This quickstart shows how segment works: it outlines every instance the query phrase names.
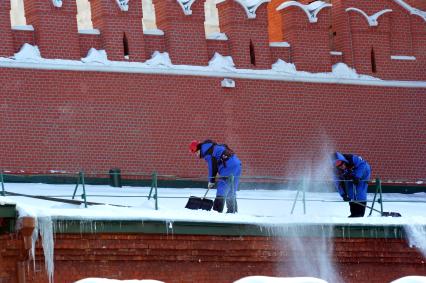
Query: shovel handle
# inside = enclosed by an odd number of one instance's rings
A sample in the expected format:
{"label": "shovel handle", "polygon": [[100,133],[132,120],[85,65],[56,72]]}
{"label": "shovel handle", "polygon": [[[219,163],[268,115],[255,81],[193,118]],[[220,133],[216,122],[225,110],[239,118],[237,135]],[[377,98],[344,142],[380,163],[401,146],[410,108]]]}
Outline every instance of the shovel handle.
{"label": "shovel handle", "polygon": [[[206,197],[210,189],[209,187],[208,187],[206,192],[203,198],[207,198]],[[216,183],[215,183],[213,187],[217,186],[216,185]]]}

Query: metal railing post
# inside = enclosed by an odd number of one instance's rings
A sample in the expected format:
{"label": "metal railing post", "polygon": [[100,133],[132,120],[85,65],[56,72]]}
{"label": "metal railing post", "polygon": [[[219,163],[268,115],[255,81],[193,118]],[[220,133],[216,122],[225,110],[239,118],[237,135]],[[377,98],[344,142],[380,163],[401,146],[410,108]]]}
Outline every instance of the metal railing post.
{"label": "metal railing post", "polygon": [[87,201],[86,196],[85,187],[84,172],[80,172],[81,180],[83,191],[82,197],[84,201],[85,208],[87,208]]}
{"label": "metal railing post", "polygon": [[293,214],[298,197],[300,193],[300,186],[302,186],[302,197],[303,211],[305,215],[306,213],[306,193],[305,195],[306,189],[306,180],[304,179],[300,182],[302,183],[299,183],[296,195],[292,205],[291,214]]}
{"label": "metal railing post", "polygon": [[82,185],[83,193],[81,196],[84,202],[85,208],[87,208],[87,198],[85,190],[84,172],[82,171],[81,170],[78,174],[77,183],[75,187],[74,192],[72,198],[73,199],[74,199],[79,185],[80,184]]}
{"label": "metal railing post", "polygon": [[383,214],[382,196],[381,187],[381,181],[379,177],[377,177],[375,181],[376,185],[376,188],[372,203],[370,210],[370,212],[368,216],[371,216],[374,209],[375,201],[376,203],[376,198],[378,193],[380,194],[380,198],[379,198],[381,205],[381,213]]}
{"label": "metal railing post", "polygon": [[300,187],[298,185],[298,189],[294,200],[293,203],[291,211],[291,214],[293,214],[295,207],[300,191]]}
{"label": "metal railing post", "polygon": [[0,179],[2,188],[1,195],[4,196],[5,196],[4,181],[3,175],[3,171],[0,171]]}
{"label": "metal railing post", "polygon": [[235,188],[234,183],[234,176],[232,173],[230,176],[230,183],[231,181],[230,188],[233,195],[234,196],[232,200],[233,204],[233,208],[235,212],[236,204],[236,191],[234,191]]}
{"label": "metal railing post", "polygon": [[158,189],[157,191],[158,183],[158,177],[157,172],[153,172],[152,175],[152,179],[150,192],[148,196],[148,200],[150,200],[152,193],[153,189],[154,191],[154,196],[153,196],[155,200],[155,210],[158,210]]}
{"label": "metal railing post", "polygon": [[72,199],[74,199],[79,185],[80,183],[81,176],[81,172],[78,173],[77,181],[73,194]]}
{"label": "metal railing post", "polygon": [[376,180],[378,181],[378,185],[380,198],[381,214],[382,216],[383,214],[383,201],[382,192],[381,179],[379,178]]}

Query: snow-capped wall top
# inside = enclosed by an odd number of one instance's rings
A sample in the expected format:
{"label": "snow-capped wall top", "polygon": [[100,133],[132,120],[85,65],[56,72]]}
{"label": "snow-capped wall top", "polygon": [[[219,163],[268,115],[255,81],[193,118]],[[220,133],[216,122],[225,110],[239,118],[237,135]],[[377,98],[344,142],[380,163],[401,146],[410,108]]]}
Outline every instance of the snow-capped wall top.
{"label": "snow-capped wall top", "polygon": [[237,2],[243,7],[247,14],[248,18],[252,19],[256,18],[256,11],[259,6],[264,3],[269,2],[271,1],[269,0],[234,0]]}
{"label": "snow-capped wall top", "polygon": [[315,23],[318,21],[317,14],[324,8],[331,7],[332,5],[328,3],[321,1],[316,1],[311,3],[307,5],[302,4],[296,1],[288,1],[281,4],[281,5],[277,7],[277,11],[285,9],[292,6],[296,6],[300,8],[305,12],[308,17],[310,23]]}
{"label": "snow-capped wall top", "polygon": [[401,0],[394,0],[398,5],[402,6],[402,7],[410,12],[410,14],[419,16],[420,17],[426,22],[426,11],[423,11],[413,7],[406,3],[405,1]]}
{"label": "snow-capped wall top", "polygon": [[177,1],[180,5],[182,8],[185,15],[192,15],[191,5],[196,1],[194,0],[177,0]]}
{"label": "snow-capped wall top", "polygon": [[129,0],[116,0],[116,2],[119,7],[121,11],[128,11],[128,7],[129,9],[128,4]]}
{"label": "snow-capped wall top", "polygon": [[382,15],[389,12],[393,12],[392,11],[391,9],[386,9],[378,12],[370,16],[367,15],[364,11],[357,8],[351,7],[346,9],[346,12],[353,11],[357,12],[364,16],[367,19],[369,26],[378,26],[378,18]]}

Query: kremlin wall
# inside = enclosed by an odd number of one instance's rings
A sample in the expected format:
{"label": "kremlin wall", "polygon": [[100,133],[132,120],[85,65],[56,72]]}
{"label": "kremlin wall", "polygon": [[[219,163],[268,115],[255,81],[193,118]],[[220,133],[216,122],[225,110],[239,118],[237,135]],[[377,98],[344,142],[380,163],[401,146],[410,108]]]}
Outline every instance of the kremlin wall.
{"label": "kremlin wall", "polygon": [[[204,1],[153,0],[157,32],[149,32],[142,28],[143,7],[140,0],[90,0],[92,32],[79,32],[76,18],[77,8],[74,0],[24,0],[26,27],[11,27],[10,0],[0,0],[0,171],[22,174],[83,171],[87,174],[106,174],[112,168],[120,168],[123,174],[158,173],[184,177],[205,176],[206,166],[187,151],[191,140],[209,138],[229,144],[243,162],[243,177],[251,176],[290,177],[322,164],[321,160],[334,150],[360,154],[372,165],[373,176],[394,182],[424,180],[426,163],[426,2],[422,0],[335,0],[325,2],[272,0],[224,0],[217,4],[220,35],[206,37]],[[172,229],[162,221],[54,221],[54,278],[46,269],[44,244],[30,240],[37,223],[34,217],[18,217],[15,205],[0,203],[0,282],[20,283],[71,282],[91,276],[115,279],[151,278],[168,282],[231,282],[248,275],[290,276],[299,272],[293,269],[289,236],[277,227],[267,228],[255,225],[174,221]],[[425,258],[412,246],[408,246],[402,225],[342,225],[333,226],[333,254],[331,258],[343,282],[387,283],[404,276],[426,274]],[[324,226],[301,228],[308,240],[306,249],[296,250],[302,257],[312,257],[303,253],[324,245]],[[209,66],[217,54],[231,57],[236,68],[215,70]],[[155,50],[168,55],[173,65],[137,65],[152,60]],[[95,49],[105,51],[110,61],[87,63],[82,59]],[[28,44],[38,47],[42,59],[18,56]],[[277,61],[295,65],[298,72],[272,72]],[[336,67],[344,64],[359,74],[348,77],[336,74]],[[311,258],[319,266],[324,256],[316,255]]]}
{"label": "kremlin wall", "polygon": [[[187,151],[190,140],[210,138],[228,144],[236,151],[243,163],[243,176],[292,176],[311,163],[315,164],[325,152],[335,150],[359,154],[369,161],[373,169],[373,176],[391,180],[416,180],[425,178],[426,156],[426,10],[424,1],[382,0],[335,0],[326,2],[269,0],[250,1],[251,6],[242,0],[225,0],[217,4],[221,38],[206,37],[204,26],[205,16],[204,1],[153,0],[158,33],[144,33],[141,22],[143,13],[141,1],[90,0],[93,33],[78,33],[76,17],[77,10],[75,1],[24,0],[26,22],[31,28],[21,29],[11,28],[10,1],[0,0],[0,104],[1,156],[0,169],[11,172],[48,172],[52,170],[96,172],[107,172],[112,168],[120,168],[122,172],[154,172],[184,176],[203,176],[206,168]],[[116,71],[107,67],[74,69],[63,67],[50,68],[41,62],[19,64],[10,59],[25,43],[38,47],[42,58],[78,61],[87,56],[90,49],[105,50],[109,60],[129,63],[144,62],[150,59],[154,51],[167,52],[173,65],[207,66],[215,53],[232,57],[236,69],[269,70],[278,59],[293,64],[300,71],[312,73],[331,72],[334,64],[342,62],[360,74],[371,76],[381,80],[349,79],[336,80],[283,77],[242,76],[232,73],[201,74],[170,73],[158,71]],[[223,84],[224,78],[233,81],[230,85]]]}

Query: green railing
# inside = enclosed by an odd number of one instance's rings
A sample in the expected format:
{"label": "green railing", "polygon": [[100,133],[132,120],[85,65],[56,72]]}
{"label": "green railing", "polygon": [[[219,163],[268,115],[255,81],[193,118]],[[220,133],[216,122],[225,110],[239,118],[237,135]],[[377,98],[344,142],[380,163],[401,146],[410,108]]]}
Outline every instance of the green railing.
{"label": "green railing", "polygon": [[[100,173],[92,172],[88,174],[82,171],[76,173],[68,172],[59,172],[49,174],[64,177],[74,178],[75,187],[72,196],[55,195],[43,196],[37,196],[23,195],[26,196],[54,200],[54,198],[69,197],[74,201],[84,204],[86,208],[92,204],[101,204],[94,202],[89,202],[87,197],[128,197],[130,196],[110,195],[88,195],[86,191],[86,181],[87,175],[96,176],[102,176],[109,175],[110,178],[113,178],[113,185],[121,185],[121,181],[117,182],[117,178],[123,175],[135,180],[144,180],[150,183],[150,190],[148,195],[132,195],[132,197],[145,197],[149,200],[154,199],[155,205],[155,210],[159,209],[159,179],[164,180],[174,180],[200,182],[209,178],[195,177],[182,177],[171,175],[162,175],[155,172],[150,174],[144,173],[132,173],[122,174],[119,170],[111,171],[107,174],[104,172]],[[306,196],[306,188],[313,184],[304,179],[300,180],[279,177],[261,176],[241,176],[240,178],[246,180],[250,180],[260,185],[265,184],[291,184],[297,187],[297,191],[293,203],[291,210],[291,214],[293,214],[297,202],[301,200],[303,207],[303,213],[306,214],[307,201]],[[382,217],[384,212],[383,207],[382,181],[379,177],[374,180],[363,180],[375,185],[374,196],[370,206],[365,207],[370,210],[368,215],[371,216],[373,211],[379,212]],[[11,173],[5,174],[6,171],[0,171],[1,193],[2,196],[13,195],[20,195],[18,194],[5,191],[5,176],[12,175]],[[231,188],[233,191],[234,181],[233,183],[234,176],[227,176],[230,180]],[[69,202],[69,200],[59,199],[55,200],[60,201]],[[82,191],[79,195],[77,193],[80,186]],[[376,204],[380,205],[378,209],[374,208]],[[81,201],[76,200],[76,196],[80,197]],[[323,183],[328,182],[323,180]],[[329,183],[334,181],[328,181]]]}

